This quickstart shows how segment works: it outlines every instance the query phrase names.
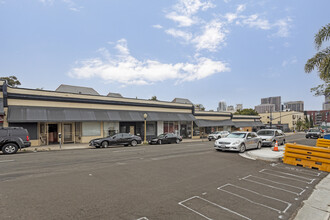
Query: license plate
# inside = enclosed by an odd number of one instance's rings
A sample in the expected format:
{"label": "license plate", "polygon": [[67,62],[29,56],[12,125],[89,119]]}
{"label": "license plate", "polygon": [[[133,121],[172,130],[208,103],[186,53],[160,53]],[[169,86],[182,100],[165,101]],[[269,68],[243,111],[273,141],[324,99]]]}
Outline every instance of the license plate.
{"label": "license plate", "polygon": [[226,148],[226,145],[222,144],[221,146],[222,148]]}

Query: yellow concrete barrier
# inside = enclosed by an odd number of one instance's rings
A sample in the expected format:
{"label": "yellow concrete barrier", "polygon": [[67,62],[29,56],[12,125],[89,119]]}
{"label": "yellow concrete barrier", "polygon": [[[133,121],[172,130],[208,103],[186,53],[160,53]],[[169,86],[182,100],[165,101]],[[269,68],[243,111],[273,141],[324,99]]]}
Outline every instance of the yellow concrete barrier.
{"label": "yellow concrete barrier", "polygon": [[321,147],[330,148],[330,140],[326,139],[321,139],[320,137],[317,141],[316,146]]}
{"label": "yellow concrete barrier", "polygon": [[320,147],[315,147],[295,144],[287,143],[285,147],[285,150],[283,162],[287,164],[291,164],[292,165],[305,167],[319,170],[324,171],[330,172],[330,148]]}

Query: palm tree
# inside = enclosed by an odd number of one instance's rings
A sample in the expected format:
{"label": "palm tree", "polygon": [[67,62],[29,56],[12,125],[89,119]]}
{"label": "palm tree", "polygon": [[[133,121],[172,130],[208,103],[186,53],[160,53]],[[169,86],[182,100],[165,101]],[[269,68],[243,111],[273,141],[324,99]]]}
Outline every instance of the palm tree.
{"label": "palm tree", "polygon": [[308,73],[312,72],[315,68],[316,68],[319,74],[320,79],[324,81],[325,83],[311,89],[312,92],[315,92],[315,95],[330,95],[330,48],[329,46],[323,49],[321,49],[322,45],[324,42],[329,40],[330,38],[330,23],[323,27],[322,27],[316,35],[314,40],[315,46],[318,52],[313,56],[315,57],[310,58],[305,65],[305,72]]}

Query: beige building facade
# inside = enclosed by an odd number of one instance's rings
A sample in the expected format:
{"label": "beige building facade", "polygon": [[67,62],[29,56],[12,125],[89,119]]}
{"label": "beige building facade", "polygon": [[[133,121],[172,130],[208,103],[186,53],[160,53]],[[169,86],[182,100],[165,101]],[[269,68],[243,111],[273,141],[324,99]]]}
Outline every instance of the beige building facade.
{"label": "beige building facade", "polygon": [[266,125],[269,125],[271,121],[273,126],[274,125],[287,124],[290,130],[294,130],[296,129],[297,121],[300,120],[304,120],[304,114],[303,112],[291,111],[285,111],[283,112],[272,112],[271,114],[269,113],[260,113],[262,123]]}

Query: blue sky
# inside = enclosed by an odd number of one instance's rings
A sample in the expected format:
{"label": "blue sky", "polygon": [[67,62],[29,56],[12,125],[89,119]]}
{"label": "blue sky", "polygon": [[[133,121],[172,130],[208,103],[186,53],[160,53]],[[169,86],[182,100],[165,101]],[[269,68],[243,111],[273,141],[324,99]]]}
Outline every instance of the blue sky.
{"label": "blue sky", "polygon": [[304,100],[306,110],[317,110],[322,108],[323,97],[314,97],[309,89],[321,83],[316,72],[309,74],[304,73],[304,63],[316,53],[313,43],[315,33],[323,26],[330,22],[330,1],[324,0],[313,1],[309,0],[247,0],[243,1],[225,0],[92,0],[0,0],[0,76],[16,75],[24,88],[42,88],[46,90],[54,90],[61,84],[92,87],[104,96],[109,92],[117,92],[126,97],[148,99],[155,95],[159,100],[172,101],[175,97],[186,98],[197,104],[202,103],[207,110],[216,109],[219,101],[226,101],[227,105],[243,104],[245,108],[254,108],[263,97],[282,96],[282,102]]}

